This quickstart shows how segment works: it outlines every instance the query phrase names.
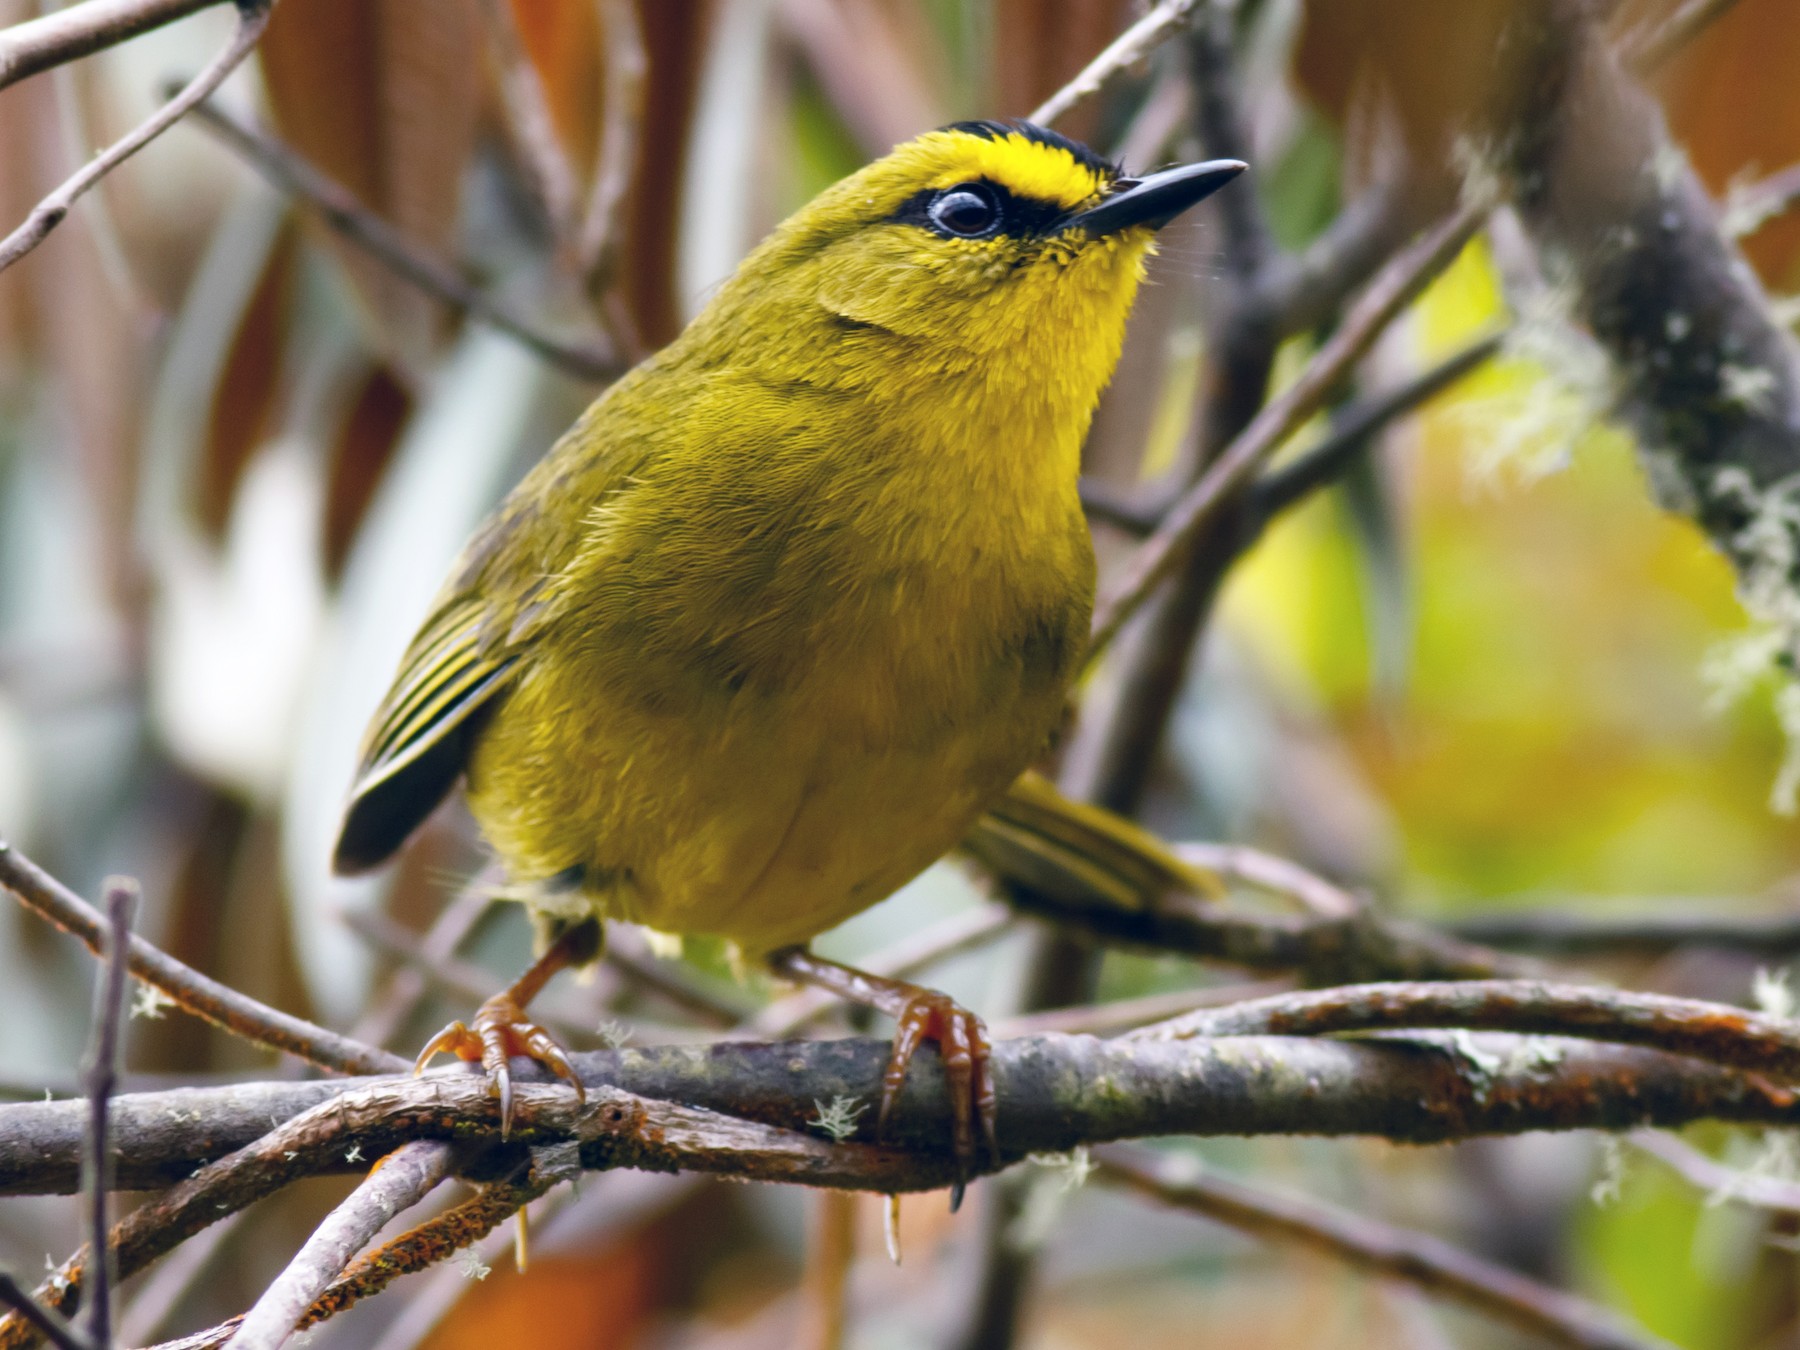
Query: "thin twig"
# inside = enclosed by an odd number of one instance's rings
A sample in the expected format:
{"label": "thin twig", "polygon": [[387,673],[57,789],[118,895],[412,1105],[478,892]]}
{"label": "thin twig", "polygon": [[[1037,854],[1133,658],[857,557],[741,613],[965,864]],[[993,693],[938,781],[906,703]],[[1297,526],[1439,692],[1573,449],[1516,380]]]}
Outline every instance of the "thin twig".
{"label": "thin twig", "polygon": [[499,76],[498,80],[509,131],[529,182],[535,192],[559,251],[567,254],[573,245],[576,226],[577,186],[570,160],[556,131],[544,85],[525,47],[510,0],[485,0],[481,6]]}
{"label": "thin twig", "polygon": [[1733,917],[1715,912],[1728,902],[1712,901],[1703,912],[1696,901],[1693,913],[1610,917],[1581,912],[1585,904],[1578,897],[1566,905],[1463,915],[1444,924],[1445,929],[1466,940],[1494,947],[1565,957],[1610,956],[1657,957],[1679,950],[1710,949],[1771,958],[1791,957],[1800,952],[1800,915],[1785,914]]}
{"label": "thin twig", "polygon": [[194,117],[234,149],[276,187],[314,206],[324,223],[403,278],[454,308],[511,336],[552,363],[579,377],[601,382],[616,377],[623,368],[616,354],[598,339],[565,340],[545,333],[504,303],[471,285],[455,268],[427,254],[367,208],[355,195],[271,136],[209,102],[196,107]]}
{"label": "thin twig", "polygon": [[1406,1028],[1503,1029],[1510,1032],[1588,1038],[1643,1045],[1792,1080],[1800,1079],[1800,1023],[1710,1002],[1643,993],[1529,980],[1487,980],[1430,984],[1389,982],[1292,993],[1189,1014],[1126,1036],[1130,1041],[1249,1035],[1314,1036]]}
{"label": "thin twig", "polygon": [[[344,911],[341,921],[374,950],[398,961],[440,989],[477,1004],[489,997],[503,982],[479,966],[447,954],[433,952],[426,947],[426,940],[387,915],[376,911]],[[580,1022],[549,1007],[533,1005],[532,1019],[565,1040],[591,1035],[592,1023]]]}
{"label": "thin twig", "polygon": [[1730,1200],[1781,1213],[1800,1215],[1800,1183],[1732,1168],[1715,1160],[1670,1134],[1652,1130],[1638,1130],[1627,1136],[1633,1145],[1658,1159],[1707,1194],[1709,1204],[1716,1200]]}
{"label": "thin twig", "polygon": [[54,66],[85,57],[217,4],[224,0],[89,0],[0,30],[0,89]]}
{"label": "thin twig", "polygon": [[1171,846],[1178,856],[1192,865],[1292,900],[1309,914],[1326,919],[1350,918],[1365,908],[1353,894],[1288,859],[1249,846],[1190,842]]}
{"label": "thin twig", "polygon": [[1032,111],[1028,120],[1047,126],[1086,99],[1099,92],[1106,82],[1122,70],[1142,59],[1157,46],[1174,35],[1189,19],[1202,0],[1161,0],[1158,4],[1129,27],[1065,85]]}
{"label": "thin twig", "polygon": [[102,967],[96,980],[90,1042],[82,1073],[88,1106],[88,1133],[83,1185],[88,1207],[88,1243],[96,1255],[91,1294],[86,1310],[86,1331],[99,1350],[110,1350],[113,1342],[112,1292],[115,1274],[107,1237],[111,1227],[109,1213],[114,1171],[109,1124],[110,1103],[118,1084],[132,919],[138,898],[138,885],[128,878],[110,877],[104,888],[107,922]]}
{"label": "thin twig", "polygon": [[1095,1150],[1094,1176],[1170,1206],[1197,1213],[1264,1240],[1319,1252],[1373,1275],[1403,1281],[1433,1295],[1468,1307],[1525,1332],[1577,1350],[1643,1350],[1670,1345],[1627,1323],[1603,1307],[1480,1258],[1431,1235],[1399,1228],[1362,1215],[1203,1171],[1189,1159],[1161,1158],[1143,1148],[1114,1145]]}
{"label": "thin twig", "polygon": [[421,1201],[448,1175],[454,1151],[449,1143],[418,1141],[404,1145],[378,1162],[362,1183],[315,1229],[283,1272],[260,1296],[229,1343],[237,1350],[278,1350],[302,1322],[308,1310],[382,1228],[398,1214]]}
{"label": "thin twig", "polygon": [[1721,224],[1723,231],[1735,239],[1751,236],[1765,224],[1800,205],[1800,164],[1794,164],[1749,184],[1732,187],[1727,193]]}
{"label": "thin twig", "polygon": [[0,1303],[14,1310],[14,1315],[24,1321],[32,1331],[46,1338],[59,1350],[97,1350],[91,1341],[59,1313],[44,1306],[23,1289],[11,1272],[0,1270]]}
{"label": "thin twig", "polygon": [[[870,974],[903,979],[920,970],[999,936],[1015,919],[1005,905],[989,904],[950,917],[895,943],[858,964]],[[807,989],[770,1002],[748,1022],[745,1031],[758,1038],[779,1039],[791,1036],[835,1007],[842,1006],[842,1001],[825,992]]]}
{"label": "thin twig", "polygon": [[848,1321],[848,1284],[856,1253],[856,1221],[858,1198],[854,1192],[822,1191],[809,1197],[806,1265],[802,1282],[800,1327],[793,1341],[798,1350],[843,1350]]}
{"label": "thin twig", "polygon": [[[130,968],[134,977],[162,991],[184,1010],[242,1039],[290,1054],[324,1068],[343,1073],[395,1072],[407,1068],[409,1062],[396,1055],[355,1041],[268,1006],[198,972],[165,953],[137,934],[131,935]],[[96,910],[12,847],[0,841],[0,886],[10,890],[26,907],[82,942],[98,956],[103,950],[104,919]]]}
{"label": "thin twig", "polygon": [[1627,62],[1639,76],[1651,74],[1696,37],[1703,29],[1722,16],[1735,4],[1737,0],[1687,0],[1677,11],[1636,42],[1632,43],[1627,53]]}
{"label": "thin twig", "polygon": [[615,929],[608,937],[604,960],[631,981],[690,1014],[701,1025],[723,1030],[740,1026],[747,1015],[742,1007],[712,993],[676,969],[668,969],[656,956],[625,946],[627,940]]}
{"label": "thin twig", "polygon": [[636,0],[599,0],[604,72],[602,122],[591,189],[578,236],[577,265],[591,294],[600,294],[610,285],[623,235],[623,208],[637,165],[637,150],[647,88],[647,60]]}
{"label": "thin twig", "polygon": [[[570,1156],[572,1149],[552,1147],[532,1150],[531,1165],[520,1178],[484,1186],[477,1195],[355,1259],[300,1316],[295,1329],[302,1331],[381,1291],[396,1278],[436,1265],[476,1242],[556,1184],[572,1178],[579,1170],[579,1159]],[[247,1318],[241,1315],[212,1328],[153,1348],[157,1350],[216,1350],[230,1343]]]}
{"label": "thin twig", "polygon": [[40,202],[21,225],[0,243],[0,272],[36,248],[66,216],[73,203],[105,176],[210,96],[252,51],[267,25],[275,0],[237,0],[237,25],[230,43],[210,64],[143,123],[102,152]]}
{"label": "thin twig", "polygon": [[1056,1009],[1008,1018],[991,1023],[988,1030],[993,1037],[1009,1039],[1053,1033],[1108,1035],[1167,1020],[1190,1011],[1271,996],[1291,990],[1290,980],[1264,980],[1178,991]]}
{"label": "thin twig", "polygon": [[[469,880],[440,912],[424,935],[397,955],[401,962],[371,999],[350,1033],[358,1039],[384,1046],[406,1023],[434,983],[437,971],[450,967],[461,944],[476,930],[494,905],[494,878],[485,870]],[[485,999],[492,990],[485,985],[475,1001]],[[355,928],[352,912],[346,912],[345,921]],[[412,964],[415,954],[420,964]]]}
{"label": "thin twig", "polygon": [[1257,466],[1314,413],[1346,373],[1365,354],[1384,330],[1480,230],[1489,212],[1486,202],[1469,201],[1388,263],[1363,292],[1343,321],[1292,386],[1267,405],[1182,496],[1153,534],[1138,548],[1096,609],[1088,660],[1102,652],[1138,607],[1178,565],[1202,530],[1214,520],[1221,506],[1249,481]]}
{"label": "thin twig", "polygon": [[[1498,354],[1506,335],[1498,332],[1470,342],[1430,368],[1390,389],[1363,397],[1335,414],[1323,439],[1288,463],[1268,471],[1247,489],[1244,549],[1268,521],[1339,477],[1367,449],[1371,441],[1397,419],[1414,411]],[[1085,478],[1081,486],[1083,504],[1089,515],[1141,536],[1153,531],[1179,495],[1178,491],[1139,485],[1128,487]]]}

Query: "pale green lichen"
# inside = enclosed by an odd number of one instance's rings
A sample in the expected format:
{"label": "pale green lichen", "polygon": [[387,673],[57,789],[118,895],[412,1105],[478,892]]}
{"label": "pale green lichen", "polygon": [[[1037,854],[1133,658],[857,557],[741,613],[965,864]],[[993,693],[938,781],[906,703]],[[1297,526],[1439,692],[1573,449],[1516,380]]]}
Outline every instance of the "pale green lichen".
{"label": "pale green lichen", "polygon": [[1601,1135],[1599,1141],[1599,1173],[1589,1192],[1590,1199],[1595,1205],[1603,1207],[1616,1203],[1621,1197],[1628,1169],[1624,1150],[1618,1138],[1612,1135]]}
{"label": "pale green lichen", "polygon": [[1772,810],[1791,816],[1800,804],[1800,687],[1793,683],[1787,669],[1800,664],[1800,595],[1793,583],[1800,542],[1800,474],[1760,488],[1742,468],[1730,465],[1717,471],[1710,485],[1711,496],[1747,514],[1746,522],[1729,541],[1739,563],[1739,598],[1752,623],[1747,629],[1716,645],[1703,662],[1702,673],[1712,691],[1710,705],[1717,710],[1739,701],[1750,691],[1776,680],[1773,703],[1776,719],[1785,737],[1786,749],[1769,796]]}
{"label": "pale green lichen", "polygon": [[456,1258],[459,1272],[465,1279],[477,1281],[485,1280],[491,1272],[491,1268],[473,1247],[465,1247],[458,1251]]}
{"label": "pale green lichen", "polygon": [[1462,401],[1458,415],[1470,432],[1469,480],[1476,488],[1490,488],[1509,478],[1524,486],[1565,468],[1584,439],[1600,426],[1617,399],[1612,366],[1605,352],[1572,321],[1576,294],[1568,287],[1545,287],[1523,303],[1505,342],[1505,356],[1529,366],[1494,395]]}
{"label": "pale green lichen", "polygon": [[1748,366],[1735,363],[1725,363],[1719,369],[1722,396],[1728,401],[1752,413],[1766,415],[1773,412],[1778,383],[1775,373],[1766,367]]}
{"label": "pale green lichen", "polygon": [[1787,1019],[1793,1016],[1795,1008],[1795,998],[1789,982],[1789,973],[1786,967],[1772,971],[1766,968],[1758,968],[1753,978],[1753,1000],[1759,1010],[1772,1017]]}
{"label": "pale green lichen", "polygon": [[1030,1251],[1042,1246],[1052,1231],[1070,1196],[1085,1183],[1092,1170],[1091,1158],[1086,1147],[1079,1147],[1069,1153],[1028,1155],[1028,1160],[1041,1170],[1031,1180],[1019,1213],[1007,1233],[1007,1241],[1017,1251]]}
{"label": "pale green lichen", "polygon": [[857,1119],[866,1111],[866,1105],[857,1098],[843,1095],[833,1096],[828,1104],[815,1099],[816,1115],[806,1123],[821,1131],[837,1143],[844,1143],[854,1136],[857,1128]]}
{"label": "pale green lichen", "polygon": [[603,1048],[612,1050],[623,1049],[630,1043],[633,1034],[630,1028],[617,1018],[605,1018],[596,1027],[596,1035]]}
{"label": "pale green lichen", "polygon": [[129,1015],[131,1019],[161,1020],[167,1010],[176,1006],[175,1001],[158,987],[140,982],[135,987]]}

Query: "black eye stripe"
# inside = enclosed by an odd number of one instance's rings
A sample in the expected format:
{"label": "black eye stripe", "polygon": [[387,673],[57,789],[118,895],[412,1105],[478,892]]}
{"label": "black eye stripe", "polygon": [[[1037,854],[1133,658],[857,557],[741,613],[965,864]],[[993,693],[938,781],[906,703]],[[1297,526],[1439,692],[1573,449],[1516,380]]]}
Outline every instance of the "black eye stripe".
{"label": "black eye stripe", "polygon": [[983,235],[965,236],[946,231],[933,219],[931,208],[942,198],[966,185],[959,184],[946,188],[922,190],[908,199],[890,217],[894,222],[918,226],[945,237],[958,238],[964,237],[987,238],[1002,236],[1017,238],[1040,237],[1054,232],[1072,213],[1059,203],[1017,195],[990,179],[975,180],[991,194],[1000,212],[999,227]]}

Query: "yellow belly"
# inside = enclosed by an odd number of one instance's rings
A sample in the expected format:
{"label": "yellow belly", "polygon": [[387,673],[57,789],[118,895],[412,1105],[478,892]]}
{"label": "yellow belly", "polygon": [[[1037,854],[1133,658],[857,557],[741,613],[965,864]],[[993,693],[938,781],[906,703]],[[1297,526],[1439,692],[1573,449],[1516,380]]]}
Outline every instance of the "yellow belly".
{"label": "yellow belly", "polygon": [[882,899],[956,844],[982,810],[1042,749],[1060,711],[1070,663],[1085,633],[1087,607],[1085,593],[1071,597],[1056,616],[1054,641],[1006,642],[950,628],[915,643],[881,641],[881,631],[851,630],[798,667],[780,688],[726,687],[673,657],[650,663],[620,661],[605,643],[527,672],[480,738],[470,766],[470,805],[483,831],[531,903],[568,917],[591,911],[669,932],[721,936],[752,956],[807,939]]}

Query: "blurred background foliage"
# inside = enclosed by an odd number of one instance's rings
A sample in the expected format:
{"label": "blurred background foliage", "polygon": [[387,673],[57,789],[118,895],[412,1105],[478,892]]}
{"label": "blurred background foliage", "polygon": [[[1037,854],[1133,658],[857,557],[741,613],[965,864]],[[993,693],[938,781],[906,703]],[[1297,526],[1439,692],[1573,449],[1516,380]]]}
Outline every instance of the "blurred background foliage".
{"label": "blurred background foliage", "polygon": [[[358,736],[425,601],[461,538],[597,388],[455,314],[334,237],[191,123],[113,174],[35,256],[0,278],[0,831],[90,894],[108,870],[145,879],[144,931],[186,961],[274,1003],[351,1027],[392,987],[392,961],[342,922],[354,910],[423,931],[479,857],[455,810],[376,883],[333,882],[324,862]],[[1788,747],[1763,689],[1725,700],[1705,675],[1746,631],[1728,569],[1693,527],[1653,506],[1627,439],[1598,423],[1568,379],[1581,339],[1508,306],[1504,249],[1475,245],[1377,352],[1364,376],[1379,387],[1505,321],[1528,337],[1388,436],[1365,471],[1278,523],[1233,575],[1160,761],[1148,818],[1170,837],[1255,841],[1425,915],[1514,906],[1771,911],[1793,906],[1800,832],[1769,804]],[[1023,115],[1134,17],[1126,0],[509,0],[281,0],[258,59],[229,95],[410,237],[558,333],[607,332],[633,353],[664,343],[769,225],[894,141],[958,117]],[[1708,1200],[1646,1161],[1613,1178],[1589,1139],[1530,1138],[1419,1152],[1359,1143],[1214,1141],[1204,1155],[1455,1239],[1608,1300],[1685,1347],[1758,1347],[1795,1334],[1796,1269],[1764,1218]],[[541,1227],[531,1272],[435,1271],[318,1331],[320,1346],[790,1345],[804,1319],[807,1236],[831,1211],[801,1194],[623,1173],[591,1179]],[[1044,1172],[1030,1233],[1048,1262],[1025,1336],[1035,1346],[1511,1344],[1503,1333],[1390,1288]],[[1455,130],[1489,59],[1506,0],[1261,0],[1243,5],[1244,72],[1257,178],[1279,240],[1303,244],[1398,157],[1452,181]],[[1740,0],[1657,76],[1673,131],[1715,191],[1800,158],[1800,32],[1790,0]],[[212,12],[0,92],[0,213],[12,222],[85,155],[144,116],[162,80],[197,69],[228,33],[228,14]],[[1206,299],[1223,264],[1212,221],[1172,229],[1093,440],[1093,473],[1125,483],[1155,476],[1177,452],[1204,361]],[[834,1200],[855,1236],[852,1345],[933,1344],[980,1229],[930,1196],[903,1206],[904,1266],[886,1264],[874,1198]],[[0,909],[0,1011],[10,1092],[70,1092],[91,967],[40,924]],[[256,1212],[213,1252],[139,1282],[141,1332],[204,1325],[246,1305],[342,1187],[318,1182]],[[558,252],[552,201],[504,111],[505,41],[531,61],[581,201],[612,174],[619,227],[589,267]],[[1068,118],[1066,129],[1141,165],[1189,154],[1186,83],[1173,45]],[[189,1080],[259,1067],[253,1052],[190,1020],[135,1021],[133,1072]],[[860,956],[980,896],[948,865],[823,941],[827,952]],[[0,1205],[0,1250],[24,1269],[74,1242],[72,1201]],[[653,995],[606,977],[548,1000],[589,1027],[615,1012],[650,1036],[676,1015]],[[1628,971],[1643,988],[1743,1000],[1749,963],[1709,955]],[[1745,247],[1772,291],[1800,290],[1800,215],[1762,226]],[[1020,962],[1017,941],[951,963],[932,980],[978,1007]],[[464,954],[502,979],[528,946],[522,915],[491,915]],[[1121,997],[1193,982],[1185,963],[1111,956],[1103,991]],[[467,1001],[451,994],[380,1030],[403,1048]],[[32,16],[32,0],[0,0],[0,22]]]}

